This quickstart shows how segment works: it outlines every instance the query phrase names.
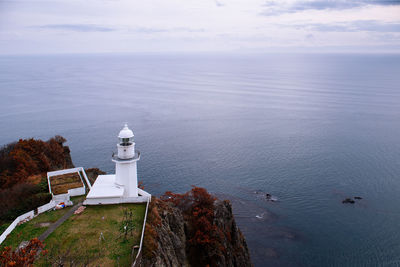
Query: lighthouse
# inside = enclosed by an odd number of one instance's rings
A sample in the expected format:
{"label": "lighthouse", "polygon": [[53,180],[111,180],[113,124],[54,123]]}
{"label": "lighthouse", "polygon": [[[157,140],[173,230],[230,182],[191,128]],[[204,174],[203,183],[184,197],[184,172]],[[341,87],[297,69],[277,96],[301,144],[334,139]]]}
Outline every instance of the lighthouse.
{"label": "lighthouse", "polygon": [[134,135],[132,130],[125,124],[118,134],[117,153],[113,153],[112,160],[115,164],[115,174],[99,175],[90,190],[84,202],[85,205],[101,205],[108,204],[131,203],[137,203],[146,202],[151,199],[151,195],[138,187],[137,167],[137,163],[140,158],[140,152],[135,149]]}
{"label": "lighthouse", "polygon": [[137,178],[137,162],[140,158],[140,152],[135,150],[135,143],[133,139],[134,135],[131,129],[129,129],[126,123],[121,131],[120,131],[118,136],[119,142],[117,145],[117,155],[113,156],[112,161],[115,162],[116,166],[115,182],[117,186],[125,186],[124,197],[138,197]]}

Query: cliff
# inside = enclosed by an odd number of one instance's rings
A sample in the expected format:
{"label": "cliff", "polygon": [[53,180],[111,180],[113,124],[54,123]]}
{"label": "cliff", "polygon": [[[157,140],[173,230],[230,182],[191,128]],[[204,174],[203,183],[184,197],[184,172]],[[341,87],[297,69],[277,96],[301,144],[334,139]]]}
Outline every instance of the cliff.
{"label": "cliff", "polygon": [[60,136],[56,136],[46,141],[31,139],[21,139],[17,142],[9,144],[0,149],[0,189],[10,188],[16,184],[27,183],[35,183],[40,176],[34,177],[36,175],[40,175],[49,171],[57,170],[67,168],[73,168],[74,166],[71,159],[69,147],[63,145],[66,141],[66,139]]}
{"label": "cliff", "polygon": [[[141,266],[195,266],[252,266],[248,249],[245,239],[235,222],[230,202],[226,200],[222,201],[217,199],[202,188],[193,187],[191,191],[184,194],[176,194],[169,192],[159,198],[153,198],[149,208],[141,260]],[[71,159],[69,147],[62,145],[66,140],[62,137],[58,136],[46,142],[32,139],[20,140],[16,143],[10,144],[0,149],[0,230],[5,229],[9,222],[22,213],[48,202],[51,197],[48,191],[46,172],[54,170],[74,167]],[[85,170],[92,184],[99,174],[105,174],[101,170],[95,168]]]}
{"label": "cliff", "polygon": [[[153,197],[149,210],[144,241],[144,247],[141,266],[252,266],[248,248],[244,237],[240,230],[237,226],[232,211],[232,206],[228,200],[221,201],[208,194],[205,189],[195,188],[184,195],[168,194],[158,199]],[[206,200],[194,196],[193,190],[200,190]]]}
{"label": "cliff", "polygon": [[60,136],[56,136],[46,141],[31,139],[21,139],[17,142],[9,144],[0,149],[0,230],[7,226],[7,221],[11,221],[16,217],[23,213],[48,202],[52,198],[48,191],[46,172],[61,169],[74,167],[70,154],[70,150],[68,146],[64,146],[66,139]]}

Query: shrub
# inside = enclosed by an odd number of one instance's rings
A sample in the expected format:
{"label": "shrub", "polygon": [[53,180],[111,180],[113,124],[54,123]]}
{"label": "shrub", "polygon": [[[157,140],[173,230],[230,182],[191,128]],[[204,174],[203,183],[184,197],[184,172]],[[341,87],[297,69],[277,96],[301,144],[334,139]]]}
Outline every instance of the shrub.
{"label": "shrub", "polygon": [[152,201],[150,202],[149,207],[146,224],[143,245],[143,257],[149,259],[153,256],[156,251],[158,247],[157,241],[158,235],[156,229],[157,227],[161,226],[161,218],[158,212],[158,207],[156,205],[160,203],[153,197]]}
{"label": "shrub", "polygon": [[189,256],[193,265],[196,266],[204,266],[208,264],[213,265],[213,257],[224,251],[224,248],[221,243],[224,235],[222,230],[218,226],[214,224],[214,213],[215,209],[214,204],[216,198],[207,192],[207,190],[203,188],[193,186],[192,190],[183,194],[177,194],[170,192],[166,192],[161,198],[165,201],[171,203],[182,210],[186,220],[190,222],[190,230],[188,234],[188,240]]}
{"label": "shrub", "polygon": [[65,155],[66,147],[62,147],[66,139],[60,136],[56,136],[45,142],[40,140],[30,139],[21,139],[17,142],[9,144],[0,149],[0,223],[13,220],[18,216],[50,201],[51,197],[48,193],[48,186],[46,177],[42,174],[42,179],[38,185],[28,183],[28,177],[35,175],[39,175],[51,170],[64,168],[67,164]]}
{"label": "shrub", "polygon": [[57,168],[61,168],[65,166],[65,157],[63,143],[67,140],[59,135],[45,142],[40,140],[30,139],[20,139],[17,143],[13,143],[5,146],[0,150],[0,189],[10,188],[14,185],[25,181],[29,176],[39,174]]}
{"label": "shrub", "polygon": [[44,255],[48,252],[44,250],[44,245],[39,239],[35,238],[30,240],[28,245],[24,248],[19,249],[14,251],[11,247],[5,247],[0,250],[0,266],[10,267],[13,266],[33,266],[33,264],[36,259],[39,252]]}

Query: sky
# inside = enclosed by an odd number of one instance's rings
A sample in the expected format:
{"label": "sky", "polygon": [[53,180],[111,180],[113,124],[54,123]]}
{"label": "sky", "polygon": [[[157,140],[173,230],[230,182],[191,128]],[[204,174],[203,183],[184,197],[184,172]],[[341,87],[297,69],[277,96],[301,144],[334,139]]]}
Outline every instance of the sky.
{"label": "sky", "polygon": [[147,0],[143,1],[131,0],[0,0],[0,54],[90,53],[114,53],[209,52],[240,52],[249,53],[266,52],[327,51],[396,52],[400,51],[400,0],[206,0]]}

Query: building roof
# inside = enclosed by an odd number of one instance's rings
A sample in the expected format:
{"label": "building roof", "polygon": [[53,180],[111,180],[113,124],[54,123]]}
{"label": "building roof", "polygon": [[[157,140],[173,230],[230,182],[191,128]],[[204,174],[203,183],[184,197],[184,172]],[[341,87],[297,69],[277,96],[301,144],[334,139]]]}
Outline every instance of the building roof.
{"label": "building roof", "polygon": [[124,188],[123,186],[119,186],[115,184],[115,175],[99,175],[87,196],[87,198],[93,198],[122,197],[124,193]]}
{"label": "building roof", "polygon": [[132,138],[134,135],[132,131],[132,130],[129,129],[127,124],[125,124],[123,128],[120,132],[118,136],[120,138]]}

